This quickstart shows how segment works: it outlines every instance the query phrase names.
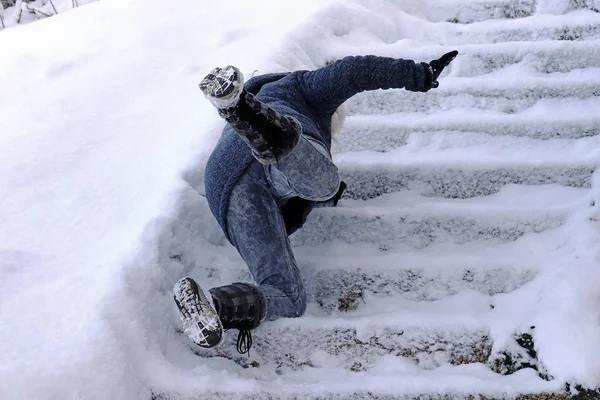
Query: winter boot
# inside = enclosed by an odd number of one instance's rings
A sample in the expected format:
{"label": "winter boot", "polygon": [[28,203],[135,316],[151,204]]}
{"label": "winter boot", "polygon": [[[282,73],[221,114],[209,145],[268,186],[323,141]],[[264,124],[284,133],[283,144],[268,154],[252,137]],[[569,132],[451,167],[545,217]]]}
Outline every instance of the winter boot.
{"label": "winter boot", "polygon": [[216,346],[222,341],[223,326],[217,312],[208,300],[202,290],[192,278],[188,277],[183,277],[175,285],[173,290],[174,298],[181,315],[184,331],[191,340],[199,346],[207,348]]}
{"label": "winter boot", "polygon": [[251,329],[257,328],[266,317],[266,298],[259,288],[251,284],[239,282],[211,289],[210,292],[212,296],[215,307],[218,313],[224,329],[238,329],[239,331],[236,346],[239,353],[242,354],[249,353],[252,343]]}
{"label": "winter boot", "polygon": [[263,294],[256,286],[246,283],[236,283],[211,289],[210,292],[214,306],[209,301],[202,290],[192,278],[184,277],[175,284],[174,291],[174,299],[180,311],[185,333],[198,346],[209,348],[217,346],[221,342],[224,329],[238,329],[237,350],[242,354],[248,353],[252,345],[252,338],[250,330],[256,328],[266,316],[266,300]]}
{"label": "winter boot", "polygon": [[284,116],[255,98],[253,94],[243,88],[243,74],[235,66],[228,66],[224,68],[215,68],[200,82],[199,87],[210,102],[218,109],[219,115],[227,121],[244,141],[249,145],[255,158],[260,162],[264,164],[275,162],[284,157],[295,147],[299,140],[301,129],[300,123],[292,117]]}

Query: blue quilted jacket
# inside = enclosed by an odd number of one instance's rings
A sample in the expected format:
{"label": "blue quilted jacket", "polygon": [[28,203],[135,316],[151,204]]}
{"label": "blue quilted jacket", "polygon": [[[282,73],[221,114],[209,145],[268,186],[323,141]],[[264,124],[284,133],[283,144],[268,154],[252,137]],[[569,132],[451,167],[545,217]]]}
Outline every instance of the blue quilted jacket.
{"label": "blue quilted jacket", "polygon": [[[373,56],[349,56],[317,70],[263,75],[252,78],[245,84],[245,88],[256,95],[258,99],[280,113],[294,117],[301,123],[303,134],[308,135],[324,143],[329,150],[331,144],[331,117],[338,107],[349,98],[358,93],[367,90],[401,88],[413,91],[426,91],[430,85],[423,65],[410,60]],[[210,156],[205,169],[205,186],[208,205],[227,236],[227,212],[230,194],[237,181],[253,160],[250,149],[235,132],[231,126],[227,124],[217,145]],[[284,214],[289,234],[299,228],[314,205],[314,202],[306,201],[295,212],[302,214],[302,218]]]}

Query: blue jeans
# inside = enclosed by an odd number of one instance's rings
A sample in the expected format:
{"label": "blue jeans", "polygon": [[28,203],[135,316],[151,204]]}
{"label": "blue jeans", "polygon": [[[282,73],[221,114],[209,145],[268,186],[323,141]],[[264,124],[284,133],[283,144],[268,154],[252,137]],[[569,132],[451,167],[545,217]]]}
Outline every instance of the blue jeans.
{"label": "blue jeans", "polygon": [[301,135],[299,142],[289,155],[275,163],[264,165],[255,160],[241,177],[231,193],[227,215],[227,229],[230,240],[246,263],[258,286],[267,299],[267,319],[272,320],[282,317],[300,317],[306,309],[306,295],[300,272],[297,266],[280,209],[288,198],[297,197],[317,201],[327,200],[337,193],[340,183],[337,167],[333,163],[326,147],[314,139]]}

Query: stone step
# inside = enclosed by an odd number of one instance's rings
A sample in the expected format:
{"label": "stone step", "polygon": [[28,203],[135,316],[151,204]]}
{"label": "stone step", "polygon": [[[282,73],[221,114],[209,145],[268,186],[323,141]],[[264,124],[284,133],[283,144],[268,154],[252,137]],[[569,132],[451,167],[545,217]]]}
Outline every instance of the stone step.
{"label": "stone step", "polygon": [[512,243],[493,248],[467,245],[456,246],[450,250],[433,245],[425,251],[416,251],[409,249],[394,249],[365,245],[347,245],[339,244],[296,249],[297,258],[300,262],[309,299],[327,311],[347,311],[366,306],[372,297],[394,296],[414,301],[434,301],[467,290],[473,290],[490,296],[515,290],[532,280],[538,273],[536,266],[542,263],[528,258],[530,252],[520,249]]}
{"label": "stone step", "polygon": [[342,167],[341,176],[342,180],[350,183],[344,194],[345,198],[358,199],[368,199],[401,190],[416,189],[427,195],[458,199],[462,199],[493,194],[501,190],[503,186],[511,184],[540,185],[556,184],[574,187],[589,188],[595,167],[588,165],[546,165],[542,166],[520,165],[497,167],[467,165],[463,167],[440,163],[413,167],[394,165],[362,166],[339,163]]}
{"label": "stone step", "polygon": [[[596,122],[589,118],[587,122],[577,118],[564,119],[560,122],[549,121],[526,125],[522,123],[516,118],[508,118],[482,117],[478,120],[474,118],[468,121],[439,120],[433,116],[429,118],[424,118],[419,121],[411,121],[407,118],[382,120],[378,120],[374,118],[352,117],[347,118],[342,130],[332,141],[332,152],[335,156],[345,153],[366,150],[383,153],[394,150],[412,141],[417,137],[439,136],[456,137],[460,136],[477,138],[503,135],[521,138],[550,139],[573,139],[600,135],[600,121]],[[484,124],[486,120],[490,121],[488,125]]]}
{"label": "stone step", "polygon": [[[302,273],[309,302],[318,305],[321,309],[329,312],[354,310],[365,306],[372,297],[396,296],[413,301],[435,301],[458,293],[465,290],[473,290],[490,296],[515,290],[531,281],[545,264],[544,260],[537,259],[531,254],[529,245],[518,240],[493,246],[467,243],[458,245],[433,243],[425,249],[416,250],[410,246],[400,244],[388,245],[375,245],[366,243],[326,243],[320,246],[296,246],[294,251]],[[216,286],[225,281],[254,281],[247,267],[241,262],[230,268],[231,276],[215,281]],[[233,251],[228,251],[229,257],[236,258]],[[202,280],[205,284],[211,279],[205,276]]]}
{"label": "stone step", "polygon": [[290,238],[295,246],[316,246],[325,242],[340,241],[347,243],[357,243],[364,242],[382,246],[399,243],[418,249],[422,249],[436,242],[461,244],[476,241],[489,241],[495,243],[515,240],[528,233],[539,232],[560,226],[574,207],[585,206],[585,190],[552,185],[519,187],[515,185],[505,188],[496,195],[474,199],[451,199],[427,198],[411,192],[394,193],[369,201],[351,200],[341,201],[338,207],[316,209],[310,215],[305,226]]}
{"label": "stone step", "polygon": [[325,358],[336,367],[355,372],[368,370],[382,357],[401,357],[412,361],[421,369],[431,369],[447,363],[464,364],[477,362],[484,363],[489,360],[492,344],[484,320],[495,312],[488,297],[472,293],[467,293],[456,297],[454,305],[430,303],[414,303],[397,299],[392,310],[388,304],[373,302],[361,312],[357,311],[337,314],[325,314],[309,306],[307,312],[303,317],[264,322],[261,326],[253,331],[253,347],[249,356],[237,354],[236,348],[237,330],[227,331],[223,343],[215,349],[195,349],[198,355],[205,357],[223,357],[233,360],[242,366],[260,368],[261,374],[273,371],[279,374],[308,367],[317,367]]}
{"label": "stone step", "polygon": [[[455,23],[471,23],[480,21],[509,18],[510,19],[522,18],[532,16],[536,10],[536,0],[478,0],[466,2],[466,3],[459,0],[442,0],[444,1],[426,2],[430,5],[425,7],[427,19],[433,21],[447,21]],[[598,12],[600,9],[600,4],[595,0],[570,0],[561,2],[553,7],[547,7],[540,11],[558,14],[567,12],[570,10],[583,9],[587,9]]]}
{"label": "stone step", "polygon": [[364,305],[371,296],[399,296],[416,300],[433,300],[456,294],[463,290],[475,290],[485,294],[491,295],[509,292],[517,289],[532,280],[535,276],[535,271],[509,267],[470,268],[466,267],[460,271],[456,271],[456,275],[451,275],[429,269],[380,269],[369,264],[365,269],[358,269],[354,271],[328,269],[315,275],[308,290],[311,294],[309,299],[315,302],[323,309],[329,311],[337,310],[342,311],[355,310]]}
{"label": "stone step", "polygon": [[[537,104],[545,104],[549,107],[560,107],[568,103],[575,105],[581,100],[600,96],[600,69],[593,69],[593,74],[578,75],[552,74],[546,78],[531,77],[521,80],[508,80],[477,78],[445,78],[440,88],[426,93],[411,92],[401,89],[369,91],[358,94],[346,103],[347,115],[372,115],[389,114],[401,112],[412,113],[418,112],[427,114],[459,108],[480,109],[511,115],[521,112]],[[600,127],[600,116],[597,116],[596,122]],[[560,100],[561,105],[553,104]]]}
{"label": "stone step", "polygon": [[519,42],[484,45],[485,49],[478,45],[458,46],[460,54],[452,65],[452,76],[461,77],[471,77],[489,73],[517,65],[529,71],[541,73],[567,72],[577,69],[596,67],[600,67],[600,41],[589,40],[580,42],[551,41],[541,42]]}
{"label": "stone step", "polygon": [[566,140],[552,140],[542,141],[524,138],[478,136],[437,132],[410,136],[405,146],[383,152],[350,152],[333,155],[340,170],[340,176],[349,184],[344,197],[355,199],[369,199],[388,193],[404,190],[417,190],[428,196],[440,196],[448,198],[468,198],[496,193],[504,186],[510,184],[540,185],[551,184],[588,188],[592,174],[600,161],[597,153],[599,137],[587,138],[570,141]]}
{"label": "stone step", "polygon": [[527,17],[533,15],[535,11],[535,0],[477,0],[466,3],[455,0],[440,1],[435,3],[435,7],[427,7],[427,19],[433,21],[447,21],[455,23],[469,23],[494,19],[501,19],[508,18],[513,19]]}
{"label": "stone step", "polygon": [[439,38],[439,43],[452,44],[497,43],[505,42],[550,40],[573,41],[600,39],[600,13],[580,10],[582,11],[572,12],[567,15],[539,15],[516,19],[488,20],[465,25],[453,24],[445,28],[453,33]]}
{"label": "stone step", "polygon": [[[362,390],[360,386],[365,386],[365,379],[359,378],[352,385],[356,390],[349,390],[347,384],[338,388],[339,382],[330,382],[338,385],[332,385],[328,382],[316,385],[313,390],[305,384],[298,384],[296,388],[273,388],[272,391],[259,390],[255,392],[207,392],[197,395],[184,396],[178,393],[153,393],[150,400],[198,400],[202,399],[227,400],[416,400],[467,400],[482,399],[505,400],[577,400],[581,398],[558,391],[554,392],[521,393],[517,395],[496,394],[488,391],[483,392],[473,391],[468,393],[463,390],[450,393],[438,393],[414,392],[410,394],[396,393],[389,393],[388,390],[392,390],[387,383],[391,377],[387,374],[380,377],[376,377],[366,380],[371,388]],[[378,381],[381,386],[381,379],[385,379],[387,390],[382,390],[376,386]],[[464,383],[465,376],[460,375],[446,377],[450,379],[455,378]],[[321,386],[330,388],[324,391]]]}

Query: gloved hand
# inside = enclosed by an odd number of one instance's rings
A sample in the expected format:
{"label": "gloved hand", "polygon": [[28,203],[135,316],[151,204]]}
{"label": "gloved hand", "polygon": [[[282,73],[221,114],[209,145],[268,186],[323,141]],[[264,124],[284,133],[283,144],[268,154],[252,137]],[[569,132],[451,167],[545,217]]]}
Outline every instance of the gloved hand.
{"label": "gloved hand", "polygon": [[431,88],[436,88],[439,86],[439,82],[437,80],[439,76],[445,67],[450,64],[458,54],[458,51],[454,50],[445,54],[441,57],[439,59],[433,60],[428,64],[430,70],[429,72],[431,75]]}

